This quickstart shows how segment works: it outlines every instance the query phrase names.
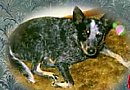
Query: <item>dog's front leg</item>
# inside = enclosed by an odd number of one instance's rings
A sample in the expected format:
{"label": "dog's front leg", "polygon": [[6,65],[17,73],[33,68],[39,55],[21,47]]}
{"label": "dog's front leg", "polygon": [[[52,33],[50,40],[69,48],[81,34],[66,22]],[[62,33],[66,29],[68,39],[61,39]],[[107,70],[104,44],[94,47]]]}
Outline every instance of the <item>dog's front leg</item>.
{"label": "dog's front leg", "polygon": [[104,47],[102,51],[99,53],[101,53],[108,56],[112,57],[118,60],[119,62],[120,63],[129,69],[130,69],[130,61],[128,62],[127,62],[119,55],[113,52],[106,47]]}
{"label": "dog's front leg", "polygon": [[74,85],[74,82],[71,75],[70,74],[69,69],[67,64],[62,62],[60,62],[56,64],[57,67],[59,71],[63,77],[64,78],[64,82],[54,82],[54,86],[58,87],[67,88],[68,88]]}

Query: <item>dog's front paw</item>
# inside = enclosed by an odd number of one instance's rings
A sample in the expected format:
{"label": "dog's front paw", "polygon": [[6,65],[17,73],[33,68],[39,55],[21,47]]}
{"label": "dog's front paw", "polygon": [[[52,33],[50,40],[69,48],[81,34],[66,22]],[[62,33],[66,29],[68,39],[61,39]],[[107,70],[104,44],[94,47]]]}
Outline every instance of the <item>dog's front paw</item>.
{"label": "dog's front paw", "polygon": [[34,77],[32,73],[27,73],[29,74],[24,74],[24,76],[26,76],[27,81],[30,83],[35,83],[35,81]]}
{"label": "dog's front paw", "polygon": [[30,77],[28,78],[27,79],[29,83],[33,83],[34,85],[35,81],[34,78],[31,77],[30,79]]}
{"label": "dog's front paw", "polygon": [[53,86],[57,88],[71,88],[72,86],[72,84],[71,83],[63,82],[56,82],[52,83],[52,85]]}
{"label": "dog's front paw", "polygon": [[58,81],[58,77],[59,79],[58,75],[54,74],[52,74],[52,75],[48,77],[52,78],[53,82],[53,83]]}

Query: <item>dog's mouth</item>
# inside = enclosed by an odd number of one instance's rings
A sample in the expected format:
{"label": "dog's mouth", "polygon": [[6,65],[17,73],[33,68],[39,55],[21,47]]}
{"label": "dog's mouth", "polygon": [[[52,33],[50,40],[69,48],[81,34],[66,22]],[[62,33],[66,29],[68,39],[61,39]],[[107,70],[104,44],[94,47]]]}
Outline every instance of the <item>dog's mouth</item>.
{"label": "dog's mouth", "polygon": [[81,46],[81,48],[85,54],[89,57],[93,57],[96,56],[97,52],[97,49],[94,47],[85,46],[82,42],[80,42]]}

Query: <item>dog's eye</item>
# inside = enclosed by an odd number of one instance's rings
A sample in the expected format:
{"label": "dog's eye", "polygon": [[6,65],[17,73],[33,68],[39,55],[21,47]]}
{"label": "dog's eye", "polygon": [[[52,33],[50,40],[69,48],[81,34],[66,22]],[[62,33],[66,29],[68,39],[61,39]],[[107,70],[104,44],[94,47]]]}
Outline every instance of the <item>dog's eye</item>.
{"label": "dog's eye", "polygon": [[83,30],[82,35],[84,38],[88,37],[88,36],[90,32],[89,30]]}
{"label": "dog's eye", "polygon": [[103,33],[97,32],[96,35],[98,37],[100,37],[102,34]]}
{"label": "dog's eye", "polygon": [[95,34],[100,35],[100,33],[98,32]]}
{"label": "dog's eye", "polygon": [[91,32],[88,30],[85,32],[88,34]]}

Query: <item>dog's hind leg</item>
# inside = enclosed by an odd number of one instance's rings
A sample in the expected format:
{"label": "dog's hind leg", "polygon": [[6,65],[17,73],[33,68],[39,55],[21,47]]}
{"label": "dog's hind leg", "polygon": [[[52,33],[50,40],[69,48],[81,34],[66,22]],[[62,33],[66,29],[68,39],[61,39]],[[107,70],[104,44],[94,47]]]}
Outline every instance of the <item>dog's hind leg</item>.
{"label": "dog's hind leg", "polygon": [[55,73],[44,71],[42,71],[40,67],[41,65],[41,63],[37,63],[33,62],[32,65],[32,72],[40,76],[43,76],[51,78],[55,81],[57,81],[58,78],[57,75],[53,74]]}
{"label": "dog's hind leg", "polygon": [[72,77],[69,71],[69,68],[67,64],[62,62],[60,62],[56,64],[57,67],[59,71],[63,77],[65,81],[63,82],[54,82],[53,86],[54,85],[56,87],[68,88],[73,86],[74,84],[73,78]]}
{"label": "dog's hind leg", "polygon": [[118,63],[122,63],[121,64],[129,69],[130,67],[130,61],[128,62],[127,62],[119,55],[113,52],[106,47],[104,47],[102,51],[99,53],[105,54],[103,55],[109,56],[113,58],[114,58],[120,62]]}
{"label": "dog's hind leg", "polygon": [[9,52],[9,59],[11,63],[18,67],[19,70],[26,76],[28,81],[34,83],[35,83],[34,77],[32,73],[25,63],[20,60],[19,58],[15,57],[14,53],[12,51],[10,47]]}

